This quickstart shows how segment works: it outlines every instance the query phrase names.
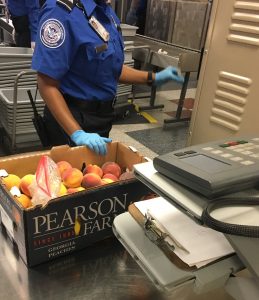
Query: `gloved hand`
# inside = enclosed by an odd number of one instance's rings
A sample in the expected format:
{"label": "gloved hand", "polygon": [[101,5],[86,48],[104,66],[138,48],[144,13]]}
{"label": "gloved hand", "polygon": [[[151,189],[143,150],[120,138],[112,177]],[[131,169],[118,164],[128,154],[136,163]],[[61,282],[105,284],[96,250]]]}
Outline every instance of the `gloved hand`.
{"label": "gloved hand", "polygon": [[184,78],[178,74],[177,68],[170,66],[165,69],[155,74],[155,78],[154,82],[156,86],[159,86],[168,82],[172,80],[178,82],[178,83],[182,83],[184,82]]}
{"label": "gloved hand", "polygon": [[106,143],[112,142],[113,141],[109,138],[101,137],[99,134],[95,133],[86,133],[85,131],[81,130],[76,130],[70,137],[71,139],[77,146],[84,145],[91,149],[93,151],[97,153],[97,154],[104,155],[107,153]]}

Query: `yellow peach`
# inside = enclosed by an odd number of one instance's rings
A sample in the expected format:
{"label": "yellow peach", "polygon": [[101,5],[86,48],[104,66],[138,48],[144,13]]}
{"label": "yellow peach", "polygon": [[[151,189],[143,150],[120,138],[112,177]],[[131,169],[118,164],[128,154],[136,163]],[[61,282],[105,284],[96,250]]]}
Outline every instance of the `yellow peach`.
{"label": "yellow peach", "polygon": [[83,174],[79,169],[75,168],[70,168],[63,172],[62,177],[63,177],[63,181],[64,185],[68,188],[75,188],[80,186],[83,178]]}
{"label": "yellow peach", "polygon": [[63,196],[67,194],[67,190],[66,186],[62,183],[61,182],[60,189],[58,196],[59,197]]}
{"label": "yellow peach", "polygon": [[25,208],[27,208],[33,205],[32,204],[30,197],[26,196],[28,195],[22,194],[18,197],[19,196],[15,196],[15,199]]}
{"label": "yellow peach", "polygon": [[102,178],[102,183],[103,185],[115,182],[116,181],[111,180],[113,179],[107,178]]}
{"label": "yellow peach", "polygon": [[2,180],[8,190],[9,190],[13,187],[15,186],[19,187],[20,186],[21,178],[16,175],[12,174],[10,174],[7,176],[2,178]]}

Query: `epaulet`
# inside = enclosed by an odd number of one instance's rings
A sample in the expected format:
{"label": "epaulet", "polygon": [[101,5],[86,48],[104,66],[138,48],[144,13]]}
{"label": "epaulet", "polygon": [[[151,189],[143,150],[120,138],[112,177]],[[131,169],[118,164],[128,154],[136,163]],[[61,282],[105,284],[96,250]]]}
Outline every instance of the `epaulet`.
{"label": "epaulet", "polygon": [[77,1],[71,0],[56,0],[57,3],[63,6],[70,11],[72,11],[75,5],[75,2]]}

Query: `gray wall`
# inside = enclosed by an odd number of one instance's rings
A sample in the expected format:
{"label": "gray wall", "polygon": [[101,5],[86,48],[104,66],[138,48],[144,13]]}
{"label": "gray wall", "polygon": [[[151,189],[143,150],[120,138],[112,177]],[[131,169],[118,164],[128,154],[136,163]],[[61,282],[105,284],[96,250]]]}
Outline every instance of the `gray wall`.
{"label": "gray wall", "polygon": [[189,48],[196,49],[202,49],[204,42],[204,36],[206,32],[208,23],[207,16],[209,12],[208,7],[209,0],[173,0],[169,1],[165,0],[148,0],[147,12],[145,30],[145,35],[154,38]]}

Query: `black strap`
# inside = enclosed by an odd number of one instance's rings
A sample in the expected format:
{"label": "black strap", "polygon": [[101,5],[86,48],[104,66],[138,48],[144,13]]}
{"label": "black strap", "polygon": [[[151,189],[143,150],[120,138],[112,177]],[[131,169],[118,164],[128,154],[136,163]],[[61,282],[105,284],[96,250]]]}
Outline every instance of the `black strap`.
{"label": "black strap", "polygon": [[40,9],[44,4],[45,4],[46,0],[39,0]]}
{"label": "black strap", "polygon": [[[70,11],[72,11],[75,6],[76,6],[81,9],[83,9],[83,6],[80,0],[57,0],[56,2],[61,5],[63,6]],[[45,4],[46,0],[39,0],[40,9]]]}
{"label": "black strap", "polygon": [[57,0],[56,2],[61,5],[68,9],[70,11],[72,11],[74,7],[76,4],[74,0]]}

